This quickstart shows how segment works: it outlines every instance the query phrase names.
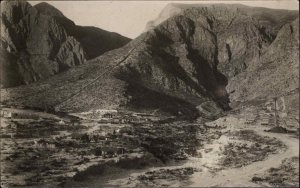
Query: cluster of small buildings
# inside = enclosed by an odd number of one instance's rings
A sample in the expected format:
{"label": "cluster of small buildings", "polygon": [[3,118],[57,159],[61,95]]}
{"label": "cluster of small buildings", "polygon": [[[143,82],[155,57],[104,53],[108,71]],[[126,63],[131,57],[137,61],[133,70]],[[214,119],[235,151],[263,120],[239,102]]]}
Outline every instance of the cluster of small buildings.
{"label": "cluster of small buildings", "polygon": [[35,120],[39,119],[39,116],[35,114],[29,112],[23,111],[16,111],[8,109],[1,109],[0,113],[0,117],[4,118],[13,119],[35,119]]}
{"label": "cluster of small buildings", "polygon": [[144,113],[124,112],[119,112],[116,110],[110,110],[98,109],[100,110],[96,110],[82,113],[80,114],[86,118],[93,120],[98,120],[99,123],[111,123],[118,124],[135,123],[152,122],[161,120],[160,119],[160,117],[152,114]]}

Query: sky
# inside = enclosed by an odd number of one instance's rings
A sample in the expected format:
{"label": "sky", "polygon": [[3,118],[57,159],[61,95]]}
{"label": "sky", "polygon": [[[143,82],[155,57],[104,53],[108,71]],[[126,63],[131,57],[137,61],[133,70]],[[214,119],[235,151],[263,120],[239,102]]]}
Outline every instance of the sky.
{"label": "sky", "polygon": [[156,19],[161,11],[168,3],[183,3],[187,4],[204,3],[223,3],[234,4],[238,3],[250,6],[266,7],[269,8],[280,9],[299,10],[299,2],[296,0],[263,0],[261,1],[257,0],[247,1],[243,0],[227,1],[155,1],[70,1],[63,0],[65,1],[29,1],[30,4],[34,5],[42,2],[46,2],[52,5],[58,9],[67,17],[73,21],[78,25],[87,26],[94,26],[102,29],[119,33],[124,36],[131,38],[135,38],[144,31],[147,22]]}

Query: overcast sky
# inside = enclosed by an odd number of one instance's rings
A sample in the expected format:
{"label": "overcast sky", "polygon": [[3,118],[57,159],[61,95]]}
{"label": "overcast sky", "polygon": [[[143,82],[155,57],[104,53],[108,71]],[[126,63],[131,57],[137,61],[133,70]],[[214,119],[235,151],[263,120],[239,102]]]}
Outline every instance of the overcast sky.
{"label": "overcast sky", "polygon": [[[157,17],[162,9],[169,3],[225,3],[234,4],[238,3],[251,6],[267,7],[269,8],[282,9],[299,10],[299,2],[296,0],[269,0],[257,1],[251,0],[253,1],[46,1],[58,9],[67,17],[73,21],[78,25],[98,27],[110,31],[117,32],[130,38],[135,38],[144,30],[148,21],[153,20]],[[44,1],[28,1],[33,5]]]}

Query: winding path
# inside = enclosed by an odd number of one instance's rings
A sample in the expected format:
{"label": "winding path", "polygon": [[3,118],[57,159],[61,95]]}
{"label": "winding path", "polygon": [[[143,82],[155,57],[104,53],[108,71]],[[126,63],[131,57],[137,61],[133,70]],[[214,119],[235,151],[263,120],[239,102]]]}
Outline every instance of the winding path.
{"label": "winding path", "polygon": [[251,178],[256,174],[262,173],[273,167],[278,167],[284,159],[299,155],[299,140],[290,136],[291,135],[266,132],[265,133],[261,127],[253,127],[257,134],[264,136],[274,137],[283,142],[287,146],[287,150],[268,156],[266,160],[255,162],[249,165],[239,168],[228,169],[219,171],[215,176],[211,174],[206,172],[195,173],[191,180],[191,187],[210,187],[214,186],[221,187],[257,187],[258,185],[251,182]]}
{"label": "winding path", "polygon": [[[220,150],[218,148],[227,144],[230,139],[225,135],[216,140],[212,144],[207,144],[205,148],[213,149],[207,153],[203,152],[202,158],[190,158],[186,163],[179,165],[160,167],[156,167],[145,170],[148,171],[152,171],[162,169],[172,169],[188,167],[193,167],[201,169],[201,172],[195,172],[190,179],[188,185],[183,185],[173,184],[172,187],[182,186],[189,187],[256,187],[261,185],[251,182],[252,177],[258,174],[266,172],[269,169],[273,167],[278,167],[284,159],[293,157],[294,156],[299,156],[299,139],[287,134],[282,134],[265,132],[266,127],[255,125],[257,126],[251,126],[251,130],[254,130],[258,134],[262,136],[274,137],[282,142],[287,146],[285,150],[280,150],[278,153],[269,155],[265,160],[252,163],[249,165],[239,168],[229,168],[212,173],[208,168],[214,167],[218,168],[218,162]],[[237,130],[250,129],[243,123],[244,119],[238,120],[236,118],[235,122],[227,122],[232,125],[227,126],[226,130],[233,131]],[[126,178],[116,179],[109,181],[108,185],[115,185],[129,187],[138,185],[138,182],[133,182],[128,185],[128,175]],[[131,173],[130,177],[134,179],[139,175],[143,174],[146,171],[142,172]],[[237,125],[243,125],[241,126],[235,126]]]}

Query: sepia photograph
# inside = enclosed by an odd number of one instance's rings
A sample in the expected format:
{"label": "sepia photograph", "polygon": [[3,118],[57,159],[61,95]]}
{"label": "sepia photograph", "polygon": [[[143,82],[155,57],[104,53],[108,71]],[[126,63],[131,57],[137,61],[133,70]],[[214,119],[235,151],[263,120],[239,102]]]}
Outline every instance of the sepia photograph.
{"label": "sepia photograph", "polygon": [[211,1],[197,0],[110,0],[1,0],[0,90],[0,188],[50,188],[153,187],[299,187],[299,0],[215,0]]}

